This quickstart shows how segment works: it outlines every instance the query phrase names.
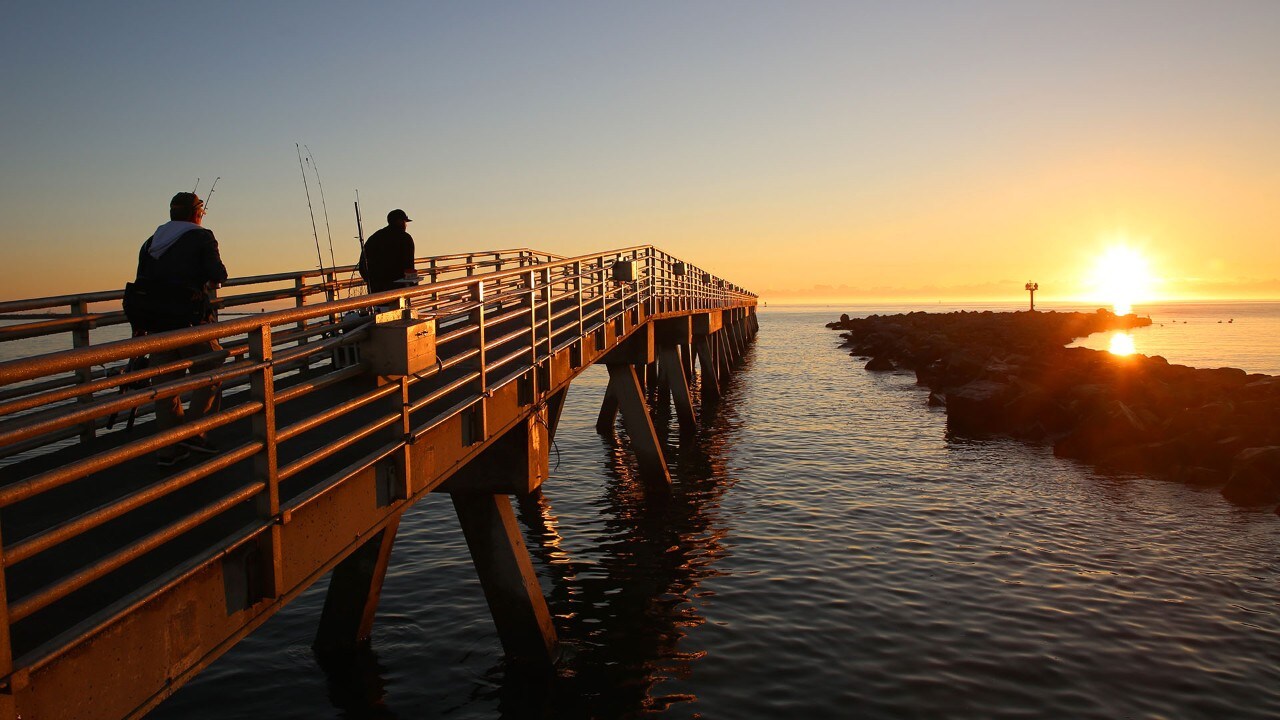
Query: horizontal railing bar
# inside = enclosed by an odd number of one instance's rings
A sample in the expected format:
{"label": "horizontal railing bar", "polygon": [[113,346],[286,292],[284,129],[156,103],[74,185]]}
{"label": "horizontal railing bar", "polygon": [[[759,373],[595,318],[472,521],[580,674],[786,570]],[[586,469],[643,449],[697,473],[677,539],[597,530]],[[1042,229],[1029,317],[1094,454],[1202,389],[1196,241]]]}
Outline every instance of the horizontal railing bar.
{"label": "horizontal railing bar", "polygon": [[245,486],[197,512],[171,524],[122,549],[42,590],[10,605],[9,616],[11,623],[16,623],[93,582],[120,568],[231,508],[260,494],[266,487],[262,482],[255,482]]}
{"label": "horizontal railing bar", "polygon": [[312,452],[307,454],[278,470],[279,481],[284,481],[290,478],[315,464],[324,460],[331,456],[356,444],[378,431],[391,426],[401,419],[401,414],[396,412],[374,420],[351,433]]}
{"label": "horizontal railing bar", "polygon": [[275,394],[275,399],[277,406],[339,383],[346,380],[361,376],[367,372],[367,367],[362,363],[331,371],[317,378],[279,390]]}
{"label": "horizontal railing bar", "polygon": [[55,527],[17,542],[6,547],[3,560],[6,567],[11,567],[49,549],[142,507],[213,474],[251,457],[265,447],[261,441],[251,441],[223,453],[156,484],[143,488]]}
{"label": "horizontal railing bar", "polygon": [[243,354],[247,351],[247,347],[236,352],[236,348],[214,351],[184,358],[162,365],[149,367],[127,373],[103,374],[102,379],[50,393],[28,396],[19,396],[23,399],[7,402],[0,406],[0,415],[8,415],[42,405],[112,389],[132,382],[150,379],[162,375],[184,371],[199,363],[219,357],[225,357]]}
{"label": "horizontal railing bar", "polygon": [[441,371],[449,369],[479,356],[479,349],[473,347],[463,352],[456,354],[448,359],[439,362],[439,367]]}
{"label": "horizontal railing bar", "polygon": [[92,473],[144,455],[155,450],[247,417],[263,409],[262,402],[247,402],[242,404],[156,434],[148,438],[138,440],[11,484],[0,489],[0,507],[6,507],[82,478]]}
{"label": "horizontal railing bar", "polygon": [[530,351],[527,345],[497,359],[486,362],[486,374],[492,372],[513,361],[518,359],[527,358]]}
{"label": "horizontal railing bar", "polygon": [[0,342],[14,341],[65,332],[84,325],[92,327],[105,327],[128,322],[123,312],[113,312],[76,315],[59,315],[57,319],[50,319],[36,322],[24,323],[8,326],[0,326]]}
{"label": "horizontal railing bar", "polygon": [[411,430],[409,434],[411,440],[415,442],[450,418],[483,400],[483,395],[474,394],[443,410],[430,418],[426,422]]}
{"label": "horizontal railing bar", "polygon": [[527,340],[529,333],[529,328],[527,327],[520,327],[502,336],[490,339],[486,338],[485,347],[486,352],[501,346],[516,339],[523,339]]}
{"label": "horizontal railing bar", "polygon": [[398,384],[389,383],[374,390],[330,408],[296,423],[277,429],[276,437],[278,442],[285,442],[343,415],[367,405],[377,400],[401,392]]}
{"label": "horizontal railing bar", "polygon": [[328,351],[340,346],[352,344],[362,339],[369,333],[368,326],[360,326],[341,335],[335,335],[320,341],[309,342],[299,346],[282,350],[274,351],[275,363],[281,363],[301,359]]}
{"label": "horizontal railing bar", "polygon": [[78,405],[53,417],[43,418],[35,422],[23,422],[26,418],[19,417],[13,422],[22,422],[21,426],[14,429],[0,432],[0,446],[18,442],[31,437],[145,405],[155,401],[172,397],[209,385],[213,382],[222,382],[249,375],[265,366],[264,362],[248,365],[234,365],[156,386],[124,393],[113,399]]}
{"label": "horizontal railing bar", "polygon": [[453,392],[480,378],[480,371],[474,371],[458,378],[410,404],[409,412],[416,412],[439,400]]}
{"label": "horizontal railing bar", "polygon": [[478,333],[479,327],[473,324],[469,324],[443,334],[438,334],[436,339],[437,345],[441,345],[465,337]]}

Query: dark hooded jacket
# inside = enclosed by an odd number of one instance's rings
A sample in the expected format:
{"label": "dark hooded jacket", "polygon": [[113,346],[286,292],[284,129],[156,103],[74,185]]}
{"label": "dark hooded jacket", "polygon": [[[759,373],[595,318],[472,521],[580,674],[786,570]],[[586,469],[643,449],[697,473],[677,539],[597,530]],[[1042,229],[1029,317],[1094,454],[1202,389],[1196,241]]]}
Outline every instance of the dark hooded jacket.
{"label": "dark hooded jacket", "polygon": [[[143,317],[141,329],[151,332],[178,328],[209,321],[212,314],[203,299],[205,283],[223,283],[229,275],[221,260],[216,239],[211,231],[190,222],[172,221],[158,227],[155,234],[145,242],[140,250],[135,285],[150,293],[153,305],[160,302],[174,307],[166,308],[144,307],[138,316]],[[188,303],[190,308],[176,307]]]}

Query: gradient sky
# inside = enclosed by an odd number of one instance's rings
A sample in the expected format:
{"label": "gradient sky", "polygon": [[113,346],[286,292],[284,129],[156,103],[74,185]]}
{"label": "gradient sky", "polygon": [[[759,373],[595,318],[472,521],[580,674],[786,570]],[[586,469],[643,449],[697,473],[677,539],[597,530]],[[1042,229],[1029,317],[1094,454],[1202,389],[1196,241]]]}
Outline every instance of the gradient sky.
{"label": "gradient sky", "polygon": [[[356,259],[353,193],[359,189],[369,234],[395,206],[408,210],[420,254],[525,246],[570,255],[650,242],[776,301],[903,297],[934,299],[1023,297],[1022,283],[1038,280],[1043,300],[1080,297],[1092,261],[1111,243],[1124,241],[1147,256],[1161,296],[1280,297],[1280,1],[1106,2],[411,2],[7,2],[0,31],[0,254],[0,298],[120,288],[133,274],[138,246],[166,216],[170,195],[221,175],[208,217],[232,276],[317,267],[315,248],[294,142],[309,144],[322,178],[337,261]],[[314,181],[310,189],[328,261],[324,213]]]}

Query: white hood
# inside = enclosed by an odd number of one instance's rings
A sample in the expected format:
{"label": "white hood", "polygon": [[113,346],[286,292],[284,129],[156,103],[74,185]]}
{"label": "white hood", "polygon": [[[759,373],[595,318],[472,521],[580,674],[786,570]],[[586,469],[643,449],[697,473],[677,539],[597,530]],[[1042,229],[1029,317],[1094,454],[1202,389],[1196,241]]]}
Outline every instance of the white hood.
{"label": "white hood", "polygon": [[177,239],[190,230],[202,227],[189,221],[170,221],[157,228],[151,239],[151,245],[148,252],[153,258],[158,259],[175,243]]}

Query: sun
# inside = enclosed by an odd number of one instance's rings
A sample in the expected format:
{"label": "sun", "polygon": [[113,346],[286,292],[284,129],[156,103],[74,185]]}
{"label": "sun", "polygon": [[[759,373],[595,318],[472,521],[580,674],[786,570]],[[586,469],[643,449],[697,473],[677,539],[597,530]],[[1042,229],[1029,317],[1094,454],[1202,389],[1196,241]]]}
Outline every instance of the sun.
{"label": "sun", "polygon": [[1133,304],[1150,299],[1153,280],[1147,259],[1137,250],[1128,245],[1118,244],[1107,248],[1096,260],[1089,277],[1089,285],[1094,299],[1112,305],[1116,314],[1124,315],[1132,312]]}

